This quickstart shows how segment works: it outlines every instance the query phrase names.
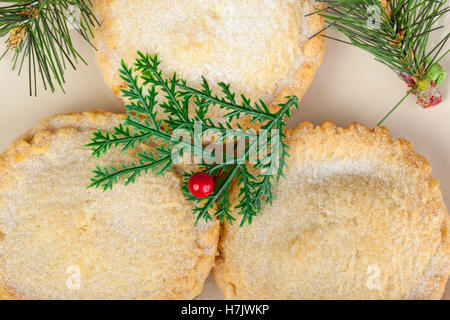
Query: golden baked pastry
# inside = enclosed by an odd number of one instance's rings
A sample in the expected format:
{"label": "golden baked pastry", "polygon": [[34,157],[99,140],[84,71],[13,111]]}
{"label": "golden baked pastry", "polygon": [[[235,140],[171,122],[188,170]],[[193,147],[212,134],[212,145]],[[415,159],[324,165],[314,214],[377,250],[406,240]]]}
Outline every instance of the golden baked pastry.
{"label": "golden baked pastry", "polygon": [[[191,86],[200,87],[202,76],[206,77],[212,88],[218,92],[217,82],[230,83],[233,91],[244,94],[253,99],[262,98],[267,103],[277,104],[289,95],[296,95],[301,98],[310,84],[314,74],[321,62],[325,45],[325,37],[308,38],[323,28],[322,19],[316,15],[306,18],[305,15],[313,11],[312,0],[266,0],[263,5],[260,1],[221,0],[195,1],[165,0],[94,0],[93,10],[102,25],[95,30],[94,42],[98,50],[96,54],[106,82],[118,94],[123,83],[118,74],[121,58],[129,65],[134,62],[138,50],[152,55],[157,53],[162,62],[161,67],[166,77],[177,71],[177,76],[186,79]],[[219,119],[227,112],[216,107],[207,114],[211,119]]]}
{"label": "golden baked pastry", "polygon": [[13,143],[0,159],[0,297],[18,299],[191,299],[201,292],[204,281],[209,273],[215,258],[219,229],[218,222],[207,223],[201,222],[194,228],[195,217],[192,213],[192,205],[185,200],[181,192],[181,180],[177,173],[169,173],[164,177],[156,177],[150,173],[138,178],[135,184],[124,186],[118,183],[111,192],[85,188],[96,165],[116,165],[137,159],[130,150],[126,155],[118,150],[112,150],[101,159],[93,158],[89,149],[85,147],[95,129],[110,130],[119,123],[122,116],[102,111],[54,116],[48,119]]}
{"label": "golden baked pastry", "polygon": [[403,139],[393,140],[386,128],[380,127],[370,130],[359,124],[352,124],[347,129],[340,128],[329,121],[320,126],[304,123],[289,133],[287,138],[291,146],[286,179],[282,179],[276,188],[273,206],[266,206],[250,226],[225,225],[219,244],[220,255],[213,270],[217,282],[227,299],[437,299],[441,297],[450,271],[450,250],[449,217],[441,196],[438,182],[430,176],[431,169],[426,159],[415,153],[409,143]]}

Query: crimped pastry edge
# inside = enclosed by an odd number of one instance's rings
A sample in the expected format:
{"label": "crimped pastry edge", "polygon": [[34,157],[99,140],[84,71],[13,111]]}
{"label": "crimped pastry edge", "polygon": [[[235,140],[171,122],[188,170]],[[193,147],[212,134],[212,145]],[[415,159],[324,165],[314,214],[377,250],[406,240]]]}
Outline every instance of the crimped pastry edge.
{"label": "crimped pastry edge", "polygon": [[[298,69],[290,82],[276,93],[274,99],[268,104],[271,112],[275,112],[281,108],[277,105],[285,101],[286,96],[297,96],[301,100],[312,83],[315,75],[322,62],[324,56],[326,45],[326,37],[318,35],[313,38],[304,40],[303,47],[303,54],[305,58],[303,62]],[[325,25],[324,18],[318,15],[313,15],[308,17],[307,24],[309,29],[316,31],[322,30]],[[96,51],[96,58],[99,65],[102,70],[110,70],[116,68],[110,62],[107,54],[102,52]],[[118,75],[118,71],[114,81],[110,81],[110,77],[103,77],[106,83],[117,96],[121,97],[122,82]],[[258,129],[259,125],[256,123],[252,123],[248,117],[241,117],[237,122],[243,129],[247,128]],[[94,44],[97,48],[99,39],[98,35],[103,35],[102,27],[95,27],[94,32],[95,36],[93,40]],[[313,5],[313,0],[306,0],[310,3],[305,2],[311,10],[322,7],[321,5]],[[102,6],[99,10],[106,11]]]}
{"label": "crimped pastry edge", "polygon": [[[67,113],[55,115],[45,119],[14,141],[5,152],[0,155],[0,176],[8,176],[7,178],[0,180],[0,188],[7,188],[9,180],[14,178],[8,175],[9,169],[9,163],[16,161],[21,161],[36,154],[50,146],[40,144],[43,141],[49,141],[61,131],[72,130],[82,131],[88,129],[93,129],[110,130],[122,120],[126,116],[123,114],[116,114],[103,110],[100,109],[91,111]],[[203,289],[204,283],[212,268],[215,259],[219,238],[220,223],[216,220],[209,228],[200,234],[196,244],[204,252],[212,243],[216,250],[200,256],[193,270],[195,274],[196,283],[191,288],[187,288],[183,291],[177,290],[172,297],[155,297],[155,299],[194,299]],[[0,300],[19,300],[24,299],[19,294],[11,292],[1,281],[2,276],[0,274]],[[177,179],[181,179],[180,175],[174,169],[174,175]],[[33,138],[38,135],[40,136],[39,145]]]}
{"label": "crimped pastry edge", "polygon": [[[302,140],[307,140],[312,137],[321,137],[321,147],[324,147],[325,140],[329,135],[350,134],[360,138],[358,142],[372,148],[374,144],[380,144],[394,152],[385,156],[391,165],[402,166],[406,163],[416,168],[420,176],[428,180],[430,199],[433,209],[445,214],[441,227],[441,241],[418,282],[404,299],[431,300],[441,299],[445,291],[445,286],[450,274],[450,217],[443,201],[438,181],[431,176],[431,167],[427,159],[414,151],[411,143],[402,138],[394,139],[387,128],[379,126],[371,130],[359,123],[355,122],[350,124],[345,128],[340,127],[331,121],[325,121],[320,125],[316,126],[309,121],[301,122],[296,129],[287,130],[286,140],[291,147],[290,151],[291,159],[295,159],[296,152],[302,152],[301,148],[303,145]],[[226,257],[223,249],[229,230],[225,224],[221,226],[217,257],[212,272],[215,280],[226,299],[238,299],[232,278],[228,276],[229,266],[224,263]],[[235,189],[232,197],[237,197]],[[253,223],[258,223],[257,217]]]}

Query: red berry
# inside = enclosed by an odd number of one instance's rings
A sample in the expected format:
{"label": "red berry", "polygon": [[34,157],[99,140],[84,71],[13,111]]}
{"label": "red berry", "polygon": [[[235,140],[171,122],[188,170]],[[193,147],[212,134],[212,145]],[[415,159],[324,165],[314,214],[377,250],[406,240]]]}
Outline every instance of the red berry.
{"label": "red berry", "polygon": [[400,73],[400,76],[407,85],[407,86],[411,88],[415,88],[417,84],[416,85],[416,81],[414,77],[408,74],[404,73]]}
{"label": "red berry", "polygon": [[213,191],[214,186],[214,182],[211,176],[205,173],[201,172],[197,173],[196,173],[189,178],[188,186],[190,191],[192,195],[198,198],[204,198],[210,195]]}

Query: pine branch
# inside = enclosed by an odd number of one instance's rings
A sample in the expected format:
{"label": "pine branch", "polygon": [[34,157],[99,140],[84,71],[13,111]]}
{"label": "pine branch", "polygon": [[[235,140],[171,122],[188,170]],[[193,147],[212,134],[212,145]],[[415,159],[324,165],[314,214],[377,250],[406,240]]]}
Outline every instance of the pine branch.
{"label": "pine branch", "polygon": [[[441,29],[437,24],[450,10],[446,0],[357,0],[350,1],[337,0],[319,0],[326,8],[318,9],[312,14],[317,14],[325,18],[327,25],[324,29],[333,29],[343,34],[349,41],[328,36],[326,37],[358,47],[372,54],[376,60],[393,70],[410,88],[417,97],[417,103],[425,108],[439,104],[441,100],[441,95],[437,87],[443,80],[446,74],[438,63],[448,54],[450,50],[444,51],[445,46],[450,36],[450,33],[444,34],[443,39],[430,49],[428,45],[431,33]],[[386,115],[380,123],[387,118]]]}
{"label": "pine branch", "polygon": [[91,1],[79,0],[36,0],[32,1],[20,0],[1,0],[0,4],[6,4],[0,7],[0,36],[9,35],[6,40],[6,50],[1,57],[2,59],[11,48],[13,50],[12,61],[12,69],[21,73],[24,64],[28,64],[28,76],[30,95],[36,95],[39,74],[44,88],[53,91],[58,86],[64,91],[63,86],[65,82],[64,74],[69,64],[75,70],[79,60],[85,64],[86,62],[75,48],[73,44],[69,28],[73,28],[89,43],[92,36],[92,29],[98,22],[90,9]]}
{"label": "pine branch", "polygon": [[[105,191],[121,180],[128,184],[133,183],[137,177],[151,170],[158,175],[170,170],[176,162],[173,158],[174,154],[180,150],[189,153],[190,158],[200,158],[198,165],[202,171],[214,177],[216,181],[213,192],[205,198],[196,198],[189,192],[188,181],[193,173],[186,173],[182,190],[188,200],[195,204],[193,210],[197,222],[201,219],[208,221],[214,216],[231,224],[236,218],[232,214],[231,200],[232,184],[235,180],[241,189],[238,195],[240,203],[234,207],[242,217],[241,224],[250,223],[259,212],[265,202],[271,203],[273,196],[273,185],[283,174],[288,147],[284,141],[284,134],[277,132],[285,127],[284,118],[290,116],[290,109],[298,107],[298,97],[287,97],[287,101],[279,106],[279,110],[273,114],[262,100],[253,104],[249,99],[242,95],[239,103],[228,84],[218,83],[222,90],[222,96],[214,95],[208,83],[204,78],[200,89],[189,87],[184,79],[180,79],[174,74],[166,79],[159,68],[160,62],[157,56],[145,55],[139,52],[133,69],[122,62],[120,74],[127,86],[121,92],[127,100],[127,113],[123,123],[116,127],[112,133],[98,131],[93,134],[92,142],[86,146],[92,149],[93,156],[98,157],[107,152],[113,147],[119,147],[123,153],[144,145],[154,145],[152,153],[137,152],[138,161],[120,165],[120,168],[112,167],[96,168],[90,187],[102,187]],[[214,143],[234,142],[235,146],[239,143],[245,142],[245,150],[228,161],[225,154],[204,148],[202,138],[212,131],[216,134]],[[252,122],[259,122],[262,126],[259,134],[254,130],[245,131],[240,128],[233,128],[232,121],[243,116],[249,116]],[[228,111],[222,123],[215,123],[206,116],[210,107],[219,107]],[[258,154],[261,148],[268,154],[257,158],[254,164],[248,163],[251,157]],[[174,139],[172,134],[182,129],[187,139]],[[160,112],[168,117],[161,121]]]}

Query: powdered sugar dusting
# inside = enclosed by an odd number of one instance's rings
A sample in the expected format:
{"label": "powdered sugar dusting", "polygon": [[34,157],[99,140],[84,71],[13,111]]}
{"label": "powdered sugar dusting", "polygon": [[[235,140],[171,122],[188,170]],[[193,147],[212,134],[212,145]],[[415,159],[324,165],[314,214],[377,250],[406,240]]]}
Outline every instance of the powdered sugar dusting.
{"label": "powdered sugar dusting", "polygon": [[[150,173],[138,178],[135,184],[127,186],[119,183],[111,191],[103,192],[99,190],[86,188],[95,165],[117,165],[134,159],[131,150],[127,155],[111,149],[107,157],[93,158],[90,151],[83,146],[92,135],[93,129],[62,128],[46,138],[51,147],[42,154],[29,157],[22,161],[12,163],[10,174],[14,178],[5,189],[5,181],[0,178],[0,229],[3,235],[0,241],[0,285],[6,285],[9,291],[18,297],[33,299],[88,299],[193,298],[199,291],[208,272],[208,264],[204,265],[205,270],[199,271],[197,265],[200,259],[209,258],[212,264],[217,248],[214,240],[199,241],[211,231],[212,223],[201,223],[198,229],[194,227],[195,218],[192,214],[192,206],[180,192],[181,180],[170,172],[164,177],[155,177]],[[79,272],[80,286],[73,288],[67,284],[72,284],[70,269]],[[52,120],[55,126],[66,124],[65,117]],[[87,128],[89,121],[81,118],[77,126]],[[47,122],[46,130],[52,126]]]}
{"label": "powdered sugar dusting", "polygon": [[[252,225],[241,229],[234,227],[226,233],[226,239],[221,250],[231,286],[239,298],[298,299],[352,299],[392,299],[407,298],[420,281],[441,240],[440,230],[445,212],[430,211],[426,190],[426,183],[416,177],[410,167],[396,168],[377,158],[330,158],[321,161],[311,160],[297,163],[293,160],[286,173],[287,179],[281,180],[275,191],[276,198],[272,206],[267,205]],[[373,270],[377,271],[377,285],[372,287]]]}
{"label": "powdered sugar dusting", "polygon": [[[98,38],[101,53],[115,66],[119,67],[116,57],[121,57],[131,63],[137,49],[150,54],[159,54],[165,73],[170,74],[176,71],[179,76],[187,79],[190,84],[199,86],[203,75],[213,84],[220,81],[232,83],[235,91],[244,93],[252,98],[262,97],[269,103],[280,89],[288,84],[303,61],[303,45],[309,32],[305,23],[305,8],[311,9],[310,1],[286,0],[239,1],[216,0],[212,1],[162,1],[150,0],[128,1],[115,0],[106,2],[94,1],[94,8],[105,23]],[[107,11],[107,17],[100,14]],[[103,10],[97,10],[101,6]]]}

